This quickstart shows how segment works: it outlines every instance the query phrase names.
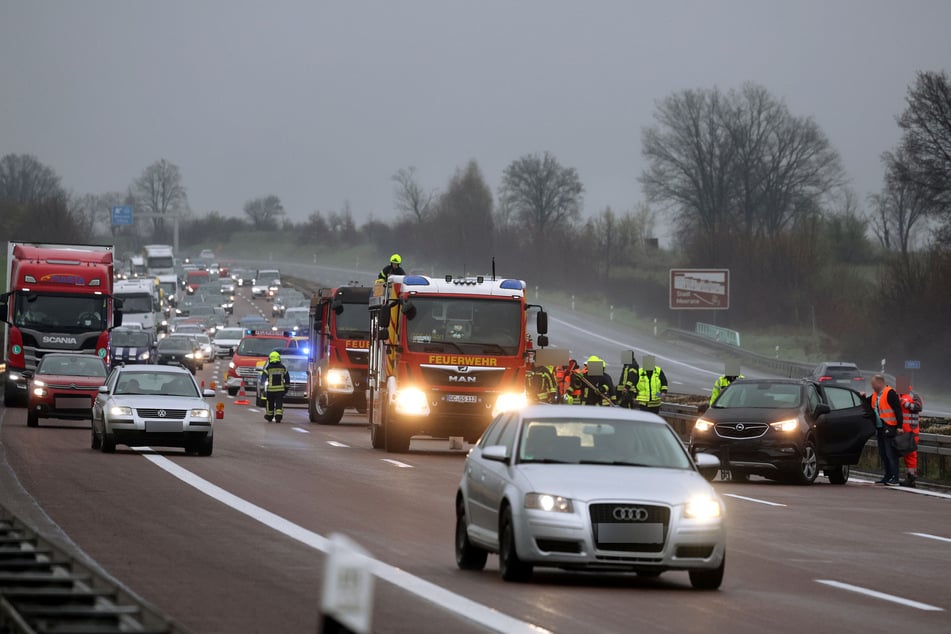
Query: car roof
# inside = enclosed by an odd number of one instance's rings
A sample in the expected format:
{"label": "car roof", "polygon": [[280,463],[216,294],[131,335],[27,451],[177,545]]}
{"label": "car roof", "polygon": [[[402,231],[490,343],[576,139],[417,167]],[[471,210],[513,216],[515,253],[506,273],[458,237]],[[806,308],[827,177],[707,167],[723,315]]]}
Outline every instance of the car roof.
{"label": "car roof", "polygon": [[127,365],[117,366],[116,370],[120,372],[147,373],[145,372],[164,372],[179,373],[191,376],[191,371],[181,366],[173,365],[159,365],[136,364],[132,365]]}
{"label": "car roof", "polygon": [[578,420],[632,420],[640,422],[667,425],[666,421],[655,414],[646,412],[618,407],[581,407],[574,405],[535,404],[524,408],[520,410],[521,419],[572,418]]}
{"label": "car roof", "polygon": [[760,384],[764,383],[781,384],[790,384],[795,385],[812,384],[816,383],[812,380],[807,378],[745,378],[736,380],[731,384]]}

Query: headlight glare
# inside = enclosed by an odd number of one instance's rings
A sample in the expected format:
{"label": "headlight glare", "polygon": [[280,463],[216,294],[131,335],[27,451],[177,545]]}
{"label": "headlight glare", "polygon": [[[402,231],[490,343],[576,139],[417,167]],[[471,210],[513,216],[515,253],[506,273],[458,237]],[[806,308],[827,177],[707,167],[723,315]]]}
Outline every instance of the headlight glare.
{"label": "headlight glare", "polygon": [[720,518],[722,511],[719,501],[710,497],[702,496],[691,499],[685,506],[684,513],[685,517],[692,519],[709,519]]}
{"label": "headlight glare", "polygon": [[39,387],[35,387],[33,390],[33,394],[38,397],[43,397],[47,395],[47,390],[46,392],[45,388]]}
{"label": "headlight glare", "polygon": [[190,409],[190,417],[195,418],[210,418],[210,410],[206,408],[199,408],[197,409]]}
{"label": "headlight glare", "polygon": [[799,421],[795,419],[792,419],[771,423],[771,426],[773,430],[781,432],[791,432],[797,430],[799,426]]}
{"label": "headlight glare", "polygon": [[130,407],[120,406],[112,406],[109,411],[111,416],[120,417],[132,417],[132,410]]}
{"label": "headlight glare", "polygon": [[527,405],[527,398],[525,393],[502,393],[497,399],[492,414],[493,418],[501,413],[520,410]]}
{"label": "headlight glare", "polygon": [[550,512],[573,513],[573,507],[570,500],[561,496],[557,496],[549,494],[535,493],[528,493],[525,498],[525,508]]}
{"label": "headlight glare", "polygon": [[424,416],[429,415],[430,410],[426,394],[421,390],[417,388],[407,388],[398,391],[394,398],[396,411],[399,413],[412,416]]}
{"label": "headlight glare", "polygon": [[695,424],[695,430],[699,432],[707,432],[714,428],[714,423],[702,418],[699,418]]}
{"label": "headlight glare", "polygon": [[143,351],[138,357],[139,360],[148,360],[150,357],[150,352],[148,351]]}

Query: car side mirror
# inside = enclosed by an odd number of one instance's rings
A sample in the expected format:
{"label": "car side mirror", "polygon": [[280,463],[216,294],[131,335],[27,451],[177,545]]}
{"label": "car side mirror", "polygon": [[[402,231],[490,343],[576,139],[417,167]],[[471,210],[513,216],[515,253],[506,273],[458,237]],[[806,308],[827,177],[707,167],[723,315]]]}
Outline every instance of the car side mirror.
{"label": "car side mirror", "polygon": [[508,463],[509,461],[508,448],[503,445],[494,445],[483,448],[481,456],[485,459],[499,462]]}
{"label": "car side mirror", "polygon": [[108,394],[109,392],[109,387],[106,385],[102,385],[98,387],[98,393],[103,394]]}
{"label": "car side mirror", "polygon": [[545,348],[549,346],[549,339],[546,334],[538,335],[537,342],[539,348]]}
{"label": "car side mirror", "polygon": [[831,410],[830,406],[826,404],[818,404],[815,409],[814,416],[817,418],[824,415],[829,414]]}
{"label": "car side mirror", "polygon": [[701,453],[697,453],[694,457],[694,462],[696,465],[699,472],[709,479],[712,479],[721,468],[721,462],[719,458],[713,454]]}
{"label": "car side mirror", "polygon": [[215,391],[211,389],[204,389],[202,393],[204,397],[214,397],[215,395]]}
{"label": "car side mirror", "polygon": [[33,377],[34,375],[34,371],[30,370],[25,370],[20,373],[22,377],[26,378],[28,379]]}
{"label": "car side mirror", "polygon": [[402,305],[401,310],[402,314],[406,315],[407,320],[411,320],[415,318],[417,312],[415,306],[412,302],[407,300]]}

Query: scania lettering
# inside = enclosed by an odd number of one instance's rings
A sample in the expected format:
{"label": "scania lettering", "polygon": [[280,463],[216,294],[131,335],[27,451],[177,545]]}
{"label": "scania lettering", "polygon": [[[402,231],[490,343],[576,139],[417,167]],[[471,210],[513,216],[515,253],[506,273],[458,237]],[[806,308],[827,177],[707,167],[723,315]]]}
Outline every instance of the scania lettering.
{"label": "scania lettering", "polygon": [[372,447],[393,452],[406,452],[414,435],[426,435],[439,438],[462,437],[471,442],[477,440],[497,413],[521,407],[526,401],[526,374],[534,349],[527,328],[527,310],[536,309],[536,342],[541,348],[547,346],[547,315],[540,307],[526,304],[524,282],[513,279],[492,280],[485,278],[442,279],[414,276],[393,276],[376,284],[370,301],[371,339],[368,391]]}
{"label": "scania lettering", "polygon": [[311,299],[310,316],[309,370],[311,385],[309,392],[309,414],[311,422],[322,424],[338,424],[347,408],[354,408],[359,413],[366,413],[366,384],[369,349],[369,319],[368,304],[372,289],[368,287],[349,286],[345,287],[320,289]]}
{"label": "scania lettering", "polygon": [[6,362],[4,403],[8,406],[26,405],[27,387],[24,372],[34,370],[39,359],[48,352],[71,352],[97,355],[109,363],[109,328],[121,324],[121,316],[115,310],[113,299],[114,252],[111,245],[36,244],[10,241],[7,251],[7,269],[6,292],[0,295],[0,318],[5,324],[5,339],[4,358]]}

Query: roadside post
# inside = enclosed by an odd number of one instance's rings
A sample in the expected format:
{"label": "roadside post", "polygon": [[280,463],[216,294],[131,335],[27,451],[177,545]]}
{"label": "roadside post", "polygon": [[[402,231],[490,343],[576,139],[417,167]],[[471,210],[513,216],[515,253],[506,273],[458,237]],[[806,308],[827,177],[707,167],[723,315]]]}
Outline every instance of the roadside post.
{"label": "roadside post", "polygon": [[374,580],[371,568],[372,560],[367,552],[355,542],[344,535],[334,534],[330,537],[330,548],[326,559],[323,584],[321,607],[321,634],[370,634],[372,627],[372,619],[374,588]]}

